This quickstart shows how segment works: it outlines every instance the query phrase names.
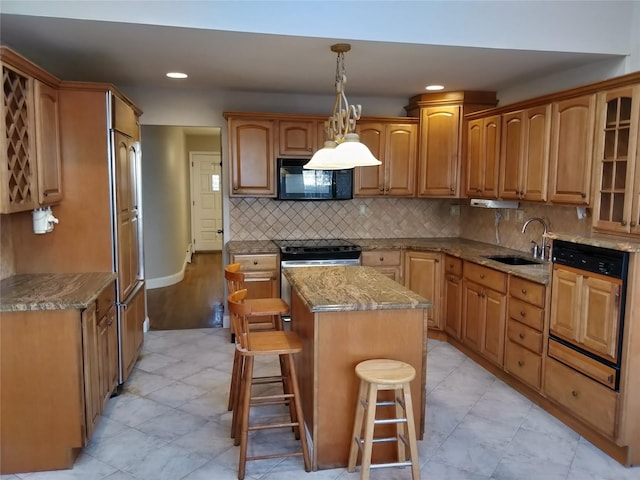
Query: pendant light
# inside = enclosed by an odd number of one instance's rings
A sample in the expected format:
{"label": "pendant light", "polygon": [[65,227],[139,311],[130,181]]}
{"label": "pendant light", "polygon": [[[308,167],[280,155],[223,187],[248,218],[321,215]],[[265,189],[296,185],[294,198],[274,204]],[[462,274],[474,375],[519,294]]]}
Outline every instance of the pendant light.
{"label": "pendant light", "polygon": [[337,54],[336,77],[335,81],[336,93],[332,116],[325,122],[325,132],[327,139],[322,149],[318,150],[303,168],[307,169],[330,170],[347,169],[364,166],[374,166],[381,165],[380,161],[376,159],[367,147],[359,141],[359,137],[355,130],[357,121],[361,116],[362,105],[349,105],[345,92],[346,74],[344,63],[344,53],[351,50],[350,44],[336,44],[331,47],[331,51]]}

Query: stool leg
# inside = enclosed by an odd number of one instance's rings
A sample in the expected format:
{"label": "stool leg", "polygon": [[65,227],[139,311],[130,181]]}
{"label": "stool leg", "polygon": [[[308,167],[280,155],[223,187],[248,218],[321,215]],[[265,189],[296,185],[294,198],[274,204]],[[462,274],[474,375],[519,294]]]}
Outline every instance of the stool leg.
{"label": "stool leg", "polygon": [[360,383],[356,406],[354,425],[351,438],[350,450],[347,469],[348,472],[353,472],[355,469],[359,448],[360,440],[362,433],[362,425],[365,408],[366,396],[367,390],[365,381],[361,379]]}
{"label": "stool leg", "polygon": [[368,386],[364,432],[364,440],[361,465],[361,480],[369,480],[373,441],[374,426],[376,411],[377,396],[378,390],[377,385],[369,383]]}
{"label": "stool leg", "polygon": [[232,420],[231,425],[231,438],[238,439],[234,443],[235,446],[239,445],[238,433],[240,429],[240,423],[239,418],[241,418],[239,412],[242,393],[242,387],[244,375],[245,357],[238,352],[238,357],[236,378],[231,381],[236,383],[236,385],[233,394]]}
{"label": "stool leg", "polygon": [[232,371],[231,381],[230,386],[228,406],[228,411],[232,411],[234,406],[235,400],[235,396],[237,395],[238,385],[240,377],[240,355],[236,348],[234,353],[234,357]]}
{"label": "stool leg", "polygon": [[403,389],[405,410],[405,415],[407,419],[407,428],[410,454],[412,465],[411,469],[412,471],[412,480],[420,480],[420,467],[419,460],[416,437],[415,425],[413,411],[411,392],[409,383],[405,383]]}
{"label": "stool leg", "polygon": [[[400,439],[406,429],[404,423],[395,423],[396,430],[397,462],[404,462],[406,459],[405,443]],[[394,388],[393,392],[395,404],[395,418],[406,418],[406,414],[401,403],[404,399],[403,394],[403,388]]]}
{"label": "stool leg", "polygon": [[248,431],[250,411],[251,393],[251,388],[253,372],[253,357],[250,356],[245,358],[241,388],[241,399],[239,408],[240,420],[240,432],[236,436],[235,441],[237,442],[239,437],[240,448],[239,457],[238,478],[240,480],[244,479],[247,453]]}

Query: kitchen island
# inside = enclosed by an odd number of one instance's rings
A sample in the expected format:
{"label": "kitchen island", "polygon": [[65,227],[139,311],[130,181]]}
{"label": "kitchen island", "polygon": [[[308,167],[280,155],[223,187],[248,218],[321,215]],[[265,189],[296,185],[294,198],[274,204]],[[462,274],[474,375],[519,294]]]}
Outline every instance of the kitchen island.
{"label": "kitchen island", "polygon": [[[423,340],[425,312],[432,303],[381,274],[371,267],[349,266],[345,267],[312,267],[288,269],[285,273],[292,287],[291,310],[291,327],[302,339],[303,351],[295,357],[305,418],[310,437],[312,470],[345,467],[347,463],[359,382],[355,374],[355,366],[363,360],[375,358],[392,358],[411,364],[416,370],[416,377],[411,384],[417,435],[421,439],[424,433],[424,420],[426,369],[426,345]],[[374,447],[373,462],[393,460],[393,443]]]}

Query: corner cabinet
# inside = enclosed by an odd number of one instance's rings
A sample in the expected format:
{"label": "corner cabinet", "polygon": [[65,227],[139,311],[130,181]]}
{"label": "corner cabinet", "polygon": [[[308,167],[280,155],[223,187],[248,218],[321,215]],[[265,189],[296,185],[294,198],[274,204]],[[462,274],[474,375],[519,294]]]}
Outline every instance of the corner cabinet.
{"label": "corner cabinet", "polygon": [[60,144],[59,107],[57,87],[59,80],[45,72],[5,47],[0,47],[0,61],[3,89],[1,109],[3,121],[0,142],[3,167],[0,171],[0,213],[11,213],[30,210],[40,206],[58,203],[62,198],[61,159]]}
{"label": "corner cabinet", "polygon": [[597,120],[595,160],[597,166],[596,177],[596,194],[593,219],[595,229],[608,232],[640,235],[640,149],[638,145],[640,134],[640,84],[597,94]]}
{"label": "corner cabinet", "polygon": [[360,141],[368,147],[374,156],[383,163],[377,167],[356,167],[354,176],[355,186],[354,195],[359,196],[414,196],[417,149],[417,125],[412,123],[392,123],[363,121],[358,123],[357,131],[360,137]]}
{"label": "corner cabinet", "polygon": [[550,154],[549,200],[554,203],[561,204],[590,205],[591,199],[591,187],[595,110],[595,95],[587,95],[576,98],[552,102],[552,125]]}
{"label": "corner cabinet", "polygon": [[404,285],[413,292],[417,293],[432,302],[432,308],[425,310],[425,337],[427,334],[427,328],[439,330],[442,328],[441,301],[442,279],[442,254],[425,252],[411,251],[406,251],[404,257]]}
{"label": "corner cabinet", "polygon": [[274,142],[275,136],[276,120],[241,118],[229,116],[228,123],[230,170],[231,174],[230,197],[242,196],[271,197],[276,197],[276,162],[275,158],[276,148]]}
{"label": "corner cabinet", "polygon": [[467,142],[466,173],[466,185],[465,192],[470,197],[497,198],[498,194],[501,119],[500,115],[496,115],[468,121]]}

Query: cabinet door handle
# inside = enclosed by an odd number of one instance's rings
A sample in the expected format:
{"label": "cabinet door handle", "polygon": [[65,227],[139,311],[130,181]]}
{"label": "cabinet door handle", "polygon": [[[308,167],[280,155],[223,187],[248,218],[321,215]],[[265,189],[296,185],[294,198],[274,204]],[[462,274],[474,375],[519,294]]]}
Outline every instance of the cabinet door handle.
{"label": "cabinet door handle", "polygon": [[526,313],[525,311],[521,311],[520,313],[521,317],[526,317]]}
{"label": "cabinet door handle", "polygon": [[527,291],[526,288],[522,288],[521,291],[521,293],[526,295]]}
{"label": "cabinet door handle", "polygon": [[379,186],[379,190],[380,192],[384,192],[384,188],[383,186]]}
{"label": "cabinet door handle", "polygon": [[258,265],[258,261],[256,260],[254,260],[253,263],[253,265]]}
{"label": "cabinet door handle", "polygon": [[524,365],[524,361],[520,360],[518,362],[518,366],[523,367]]}
{"label": "cabinet door handle", "polygon": [[581,198],[586,198],[586,194],[585,192],[581,192]]}
{"label": "cabinet door handle", "polygon": [[519,337],[520,339],[524,339],[525,338],[525,334],[521,332],[520,334],[519,332]]}
{"label": "cabinet door handle", "polygon": [[636,226],[636,222],[635,221],[631,221],[633,222],[630,222],[630,227],[634,227]]}
{"label": "cabinet door handle", "polygon": [[577,398],[579,394],[580,393],[575,390],[572,390],[571,393],[573,397]]}
{"label": "cabinet door handle", "polygon": [[382,262],[384,261],[384,257],[382,255],[380,258],[379,256],[379,261]]}
{"label": "cabinet door handle", "polygon": [[627,224],[626,220],[623,220],[620,222],[622,226],[626,226]]}
{"label": "cabinet door handle", "polygon": [[483,279],[485,278],[485,274],[481,273],[483,274],[480,274],[480,278]]}

